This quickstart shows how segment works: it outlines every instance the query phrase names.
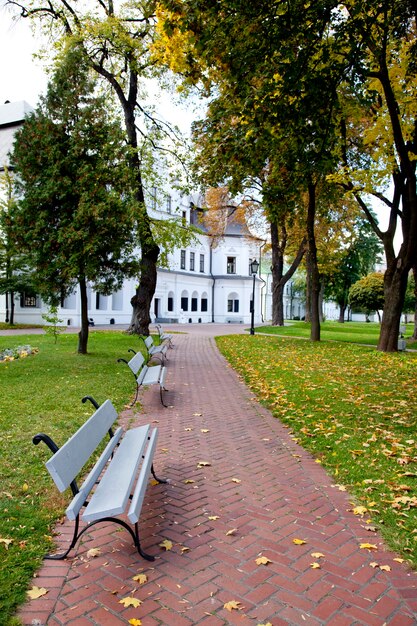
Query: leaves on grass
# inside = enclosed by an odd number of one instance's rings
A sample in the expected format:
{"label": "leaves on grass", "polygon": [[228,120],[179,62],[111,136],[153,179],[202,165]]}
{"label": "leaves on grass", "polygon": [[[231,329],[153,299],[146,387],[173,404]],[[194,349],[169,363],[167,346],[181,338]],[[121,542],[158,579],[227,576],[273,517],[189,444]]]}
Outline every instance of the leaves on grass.
{"label": "leaves on grass", "polygon": [[28,589],[27,594],[29,598],[33,600],[41,597],[47,594],[48,592],[47,588],[34,586],[29,590]]}
{"label": "leaves on grass", "polygon": [[240,602],[232,600],[224,604],[224,608],[230,612],[233,610],[242,610],[243,607],[242,607]]}
{"label": "leaves on grass", "polygon": [[367,508],[359,505],[359,506],[354,507],[354,509],[352,510],[355,515],[363,515],[368,512]]}
{"label": "leaves on grass", "polygon": [[142,601],[136,598],[129,596],[120,600],[119,603],[124,605],[125,609],[131,606],[135,608],[139,607],[142,603]]}
{"label": "leaves on grass", "polygon": [[166,539],[164,541],[159,544],[159,546],[163,548],[167,551],[171,550],[173,546],[173,544],[170,540]]}
{"label": "leaves on grass", "polygon": [[0,537],[0,544],[3,544],[5,547],[7,551],[8,549],[10,544],[14,542],[13,541],[12,539],[8,539]]}

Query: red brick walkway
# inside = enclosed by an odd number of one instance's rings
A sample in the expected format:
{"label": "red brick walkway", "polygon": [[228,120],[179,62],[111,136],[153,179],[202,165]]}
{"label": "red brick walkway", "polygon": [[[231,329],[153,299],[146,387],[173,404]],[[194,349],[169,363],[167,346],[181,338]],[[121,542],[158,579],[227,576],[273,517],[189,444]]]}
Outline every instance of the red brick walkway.
{"label": "red brick walkway", "polygon": [[[148,389],[143,397],[145,411],[136,416],[135,421],[158,423],[160,436],[154,465],[158,474],[171,480],[168,485],[149,486],[140,525],[143,548],[158,557],[152,564],[142,559],[132,547],[129,534],[114,525],[95,526],[65,562],[46,561],[33,583],[49,590],[46,596],[25,604],[19,615],[25,625],[115,626],[132,623],[147,626],[163,626],[285,625],[328,626],[372,625],[409,626],[417,624],[417,575],[394,560],[396,555],[386,550],[380,537],[364,529],[366,522],[353,514],[350,496],[338,489],[320,465],[293,442],[287,430],[259,405],[218,352],[213,338],[197,332],[175,336],[175,347],[169,354],[166,398],[171,408],[162,408],[156,388]],[[124,607],[120,600],[131,596],[143,602],[137,607]],[[379,550],[371,552],[358,547],[363,542],[376,544]],[[64,546],[67,522],[60,529],[59,543]],[[158,546],[166,538],[173,543],[171,551]],[[138,574],[146,574],[147,580],[143,585],[133,579]],[[374,562],[391,567],[389,572],[370,566]],[[98,556],[87,556],[89,548],[100,548]],[[229,611],[223,606],[233,600],[238,608]],[[269,560],[265,565],[256,562],[262,555]],[[306,541],[300,545],[293,544],[294,538]]]}

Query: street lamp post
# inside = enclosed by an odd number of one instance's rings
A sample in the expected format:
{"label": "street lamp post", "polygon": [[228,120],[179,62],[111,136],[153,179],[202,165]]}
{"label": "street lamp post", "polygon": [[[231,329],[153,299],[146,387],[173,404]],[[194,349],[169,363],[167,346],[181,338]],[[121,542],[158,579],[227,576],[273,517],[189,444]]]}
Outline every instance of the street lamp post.
{"label": "street lamp post", "polygon": [[252,298],[251,317],[251,321],[250,334],[253,335],[255,334],[254,323],[255,301],[255,280],[259,267],[259,263],[255,258],[250,264],[250,271],[253,277],[253,291]]}

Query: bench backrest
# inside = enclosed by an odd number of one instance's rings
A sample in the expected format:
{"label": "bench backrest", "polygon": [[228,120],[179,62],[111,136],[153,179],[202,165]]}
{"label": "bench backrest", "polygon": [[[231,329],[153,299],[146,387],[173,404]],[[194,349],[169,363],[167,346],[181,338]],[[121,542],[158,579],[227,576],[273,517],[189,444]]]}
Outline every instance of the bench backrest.
{"label": "bench backrest", "polygon": [[110,400],[106,400],[95,412],[57,452],[46,462],[46,466],[56,485],[61,492],[65,490],[77,476],[89,459],[117,418],[117,412]]}
{"label": "bench backrest", "polygon": [[145,359],[141,352],[137,352],[128,363],[128,365],[134,374],[137,375],[139,371],[145,363]]}
{"label": "bench backrest", "polygon": [[152,348],[154,344],[153,339],[149,334],[144,340],[144,342],[148,350]]}

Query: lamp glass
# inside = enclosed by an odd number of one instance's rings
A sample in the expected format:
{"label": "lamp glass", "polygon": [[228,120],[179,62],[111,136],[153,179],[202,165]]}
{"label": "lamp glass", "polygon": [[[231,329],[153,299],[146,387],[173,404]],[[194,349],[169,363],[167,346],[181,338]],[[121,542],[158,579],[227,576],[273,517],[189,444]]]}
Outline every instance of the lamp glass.
{"label": "lamp glass", "polygon": [[259,263],[255,258],[250,264],[251,273],[252,275],[256,275],[258,271],[259,267]]}

